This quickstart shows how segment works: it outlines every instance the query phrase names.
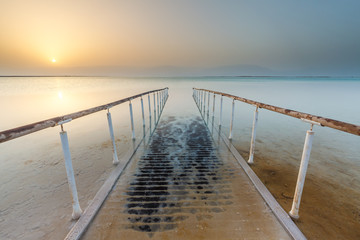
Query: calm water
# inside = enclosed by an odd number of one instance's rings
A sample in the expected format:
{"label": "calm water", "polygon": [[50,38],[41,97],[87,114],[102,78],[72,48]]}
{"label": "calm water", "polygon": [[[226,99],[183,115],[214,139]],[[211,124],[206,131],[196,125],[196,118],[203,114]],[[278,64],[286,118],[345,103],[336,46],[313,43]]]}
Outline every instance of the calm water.
{"label": "calm water", "polygon": [[[0,108],[2,113],[0,120],[0,131],[107,103],[142,92],[158,88],[169,87],[170,98],[165,110],[176,116],[197,114],[190,105],[195,103],[192,99],[192,87],[212,89],[274,105],[360,125],[360,79],[348,78],[233,78],[112,78],[90,77],[44,77],[42,78],[0,78]],[[19,238],[28,239],[52,237],[61,239],[70,226],[69,217],[71,211],[59,137],[60,128],[56,127],[0,144],[0,191],[2,195],[0,202],[0,229],[7,229],[0,234],[1,239]],[[66,123],[65,128],[68,132],[81,205],[85,208],[112,169],[111,147],[105,111]],[[360,176],[359,137],[327,128],[315,127],[315,138],[308,172],[330,178],[334,176],[344,184],[354,186],[354,189],[360,191]],[[296,119],[264,110],[260,110],[257,137],[256,153],[261,153],[297,168],[299,164],[306,131],[310,126]],[[234,142],[240,151],[246,155],[249,150],[254,107],[237,101],[235,110]],[[130,143],[130,135],[128,105],[124,104],[112,109],[114,127],[117,140],[118,154],[123,154]],[[227,133],[230,120],[231,100],[224,99],[223,131]],[[140,126],[141,117],[140,100],[134,100],[135,125]],[[56,224],[64,224],[61,234],[57,235]],[[215,109],[215,121],[218,121],[219,112],[218,105]],[[135,130],[138,137],[142,134],[139,127]],[[22,226],[17,228],[16,222]]]}

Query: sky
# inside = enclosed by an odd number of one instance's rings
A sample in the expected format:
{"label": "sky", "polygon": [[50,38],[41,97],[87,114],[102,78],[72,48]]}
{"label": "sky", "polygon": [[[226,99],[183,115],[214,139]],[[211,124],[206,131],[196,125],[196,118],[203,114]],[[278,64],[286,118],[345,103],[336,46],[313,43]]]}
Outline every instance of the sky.
{"label": "sky", "polygon": [[360,75],[360,0],[305,0],[301,1],[289,0],[224,0],[220,1],[208,0],[66,0],[59,1],[39,0],[0,0],[0,75],[97,74],[102,75],[149,69],[165,70],[174,69],[185,72],[200,69],[204,72],[224,67],[256,73],[258,69],[279,74]]}

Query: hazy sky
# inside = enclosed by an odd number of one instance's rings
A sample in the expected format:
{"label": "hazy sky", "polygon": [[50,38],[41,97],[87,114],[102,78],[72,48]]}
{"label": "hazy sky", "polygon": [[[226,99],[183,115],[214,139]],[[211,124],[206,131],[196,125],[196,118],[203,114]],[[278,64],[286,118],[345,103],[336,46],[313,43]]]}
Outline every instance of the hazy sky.
{"label": "hazy sky", "polygon": [[[60,72],[66,74],[73,68],[102,67],[107,66],[140,67],[171,66],[204,68],[217,66],[242,64],[255,65],[277,70],[310,69],[328,69],[332,71],[360,73],[360,0],[241,0],[235,1],[189,0],[128,0],[65,0],[59,1],[51,0],[0,0],[0,74],[24,74]],[[57,59],[54,64],[51,59]]]}

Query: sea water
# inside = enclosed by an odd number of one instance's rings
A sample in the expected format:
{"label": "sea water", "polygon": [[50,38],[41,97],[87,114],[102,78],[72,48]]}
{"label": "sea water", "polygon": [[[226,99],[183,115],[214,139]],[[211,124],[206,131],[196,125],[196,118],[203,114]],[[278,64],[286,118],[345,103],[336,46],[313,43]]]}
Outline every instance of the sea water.
{"label": "sea water", "polygon": [[[165,107],[166,111],[176,117],[187,115],[200,115],[188,106],[194,104],[192,87],[203,88],[223,92],[277,106],[360,125],[360,78],[330,78],[250,77],[140,78],[78,77],[0,77],[0,131],[97,106],[150,90],[169,87],[169,101]],[[68,190],[59,134],[60,128],[54,127],[0,144],[0,220],[0,239],[26,239],[43,238],[62,239],[71,226],[71,198]],[[84,209],[113,168],[111,147],[105,110],[79,119],[64,125],[69,137],[70,146],[79,194],[80,203]],[[360,192],[360,176],[359,137],[332,129],[315,126],[315,136],[308,174],[316,175],[339,182]],[[255,157],[255,162],[261,160],[260,156],[265,156],[276,165],[283,165],[298,170],[306,131],[310,126],[298,119],[265,110],[260,108]],[[255,107],[236,101],[234,122],[233,143],[246,159],[249,152],[253,117]],[[125,153],[131,142],[129,107],[127,103],[111,109],[119,158]],[[228,134],[231,114],[231,100],[224,97],[222,133]],[[140,99],[133,100],[136,136],[140,137],[142,133]],[[215,99],[215,112],[210,108],[210,122],[213,113],[216,126],[219,120],[219,99],[218,95]],[[148,127],[148,98],[144,97],[146,123]],[[153,98],[151,94],[150,103],[153,112]],[[213,105],[213,95],[209,102]],[[292,177],[296,182],[296,174]]]}

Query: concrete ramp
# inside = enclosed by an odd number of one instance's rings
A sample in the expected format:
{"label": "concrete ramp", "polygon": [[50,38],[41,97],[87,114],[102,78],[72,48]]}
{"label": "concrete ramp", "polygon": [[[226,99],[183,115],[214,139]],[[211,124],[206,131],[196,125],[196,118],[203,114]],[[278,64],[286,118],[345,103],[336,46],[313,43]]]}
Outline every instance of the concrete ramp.
{"label": "concrete ramp", "polygon": [[291,239],[287,232],[278,221],[272,212],[226,146],[220,140],[214,142],[203,121],[200,117],[180,117],[164,116],[153,135],[149,145],[142,150],[140,149],[121,177],[84,235],[81,239],[219,239]]}

